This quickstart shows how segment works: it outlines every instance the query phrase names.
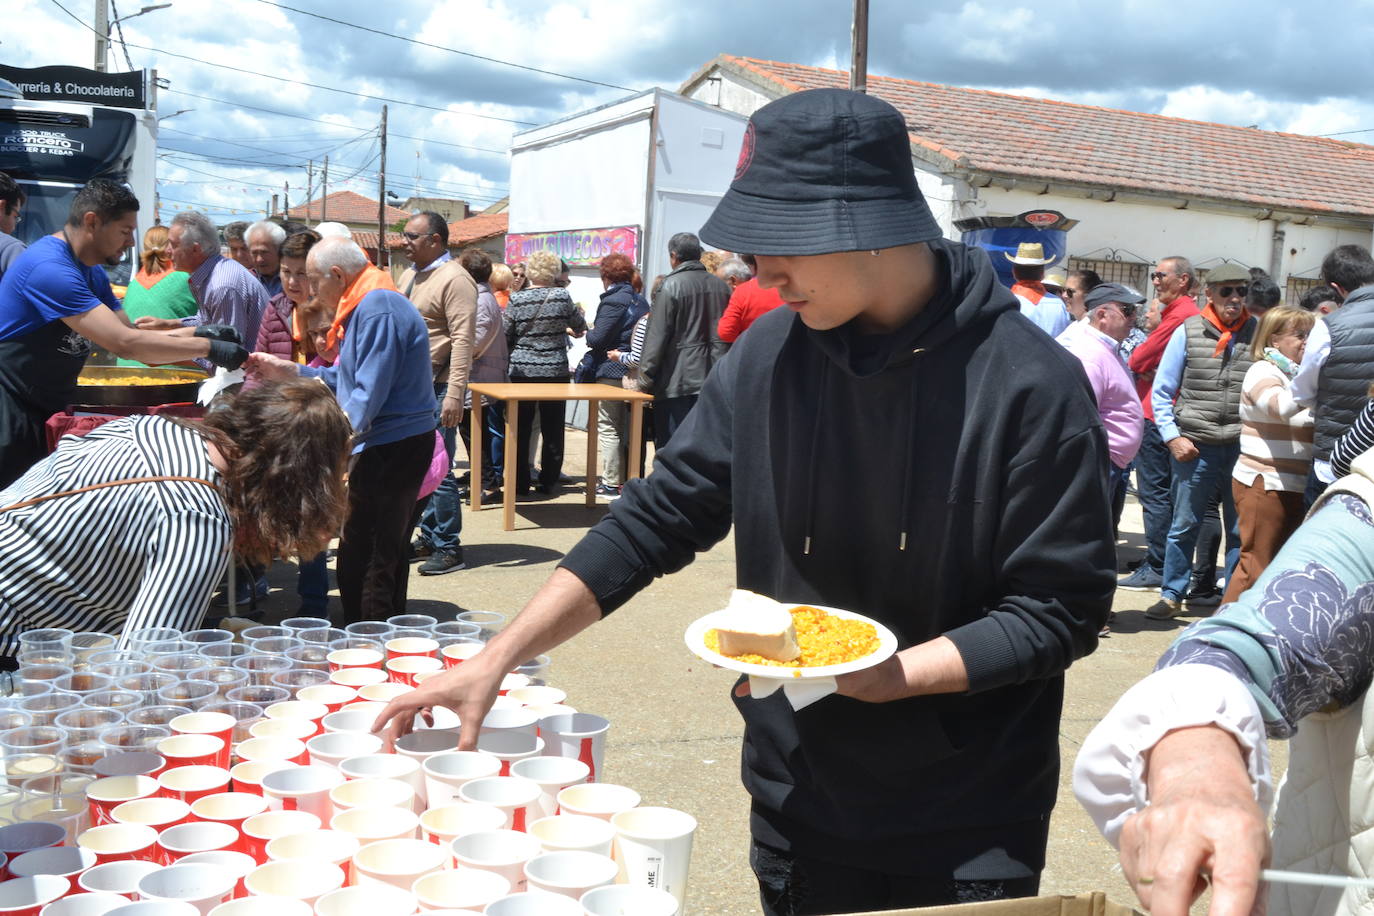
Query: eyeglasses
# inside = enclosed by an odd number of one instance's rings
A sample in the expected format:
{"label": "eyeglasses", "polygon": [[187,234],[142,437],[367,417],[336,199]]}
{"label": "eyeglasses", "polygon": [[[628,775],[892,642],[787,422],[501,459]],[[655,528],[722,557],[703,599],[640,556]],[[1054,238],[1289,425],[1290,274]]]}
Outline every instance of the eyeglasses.
{"label": "eyeglasses", "polygon": [[1155,281],[1162,280],[1175,275],[1159,271],[1156,271],[1150,274],[1150,278]]}
{"label": "eyeglasses", "polygon": [[408,231],[404,231],[402,234],[405,238],[413,242],[433,233],[416,233]]}
{"label": "eyeglasses", "polygon": [[1073,298],[1077,296],[1077,291],[1070,288],[1063,288],[1060,295],[1064,298],[1069,299]]}
{"label": "eyeglasses", "polygon": [[1134,317],[1137,311],[1138,307],[1136,304],[1131,304],[1115,303],[1117,307],[1121,312],[1125,318],[1130,319]]}
{"label": "eyeglasses", "polygon": [[1248,293],[1249,286],[1244,284],[1232,286],[1223,286],[1219,287],[1218,291],[1221,298],[1231,298],[1234,296],[1245,297]]}

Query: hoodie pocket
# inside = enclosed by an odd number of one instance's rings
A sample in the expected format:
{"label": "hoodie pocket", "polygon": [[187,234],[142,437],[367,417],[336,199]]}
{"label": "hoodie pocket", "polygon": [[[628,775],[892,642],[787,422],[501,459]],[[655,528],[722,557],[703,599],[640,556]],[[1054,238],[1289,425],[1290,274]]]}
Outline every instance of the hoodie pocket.
{"label": "hoodie pocket", "polygon": [[913,772],[957,754],[959,750],[951,740],[936,711],[929,703],[919,698],[882,704],[871,704],[843,697],[829,697],[795,714],[800,751],[819,785],[832,784],[833,780],[851,781],[859,776],[867,784],[908,786]]}

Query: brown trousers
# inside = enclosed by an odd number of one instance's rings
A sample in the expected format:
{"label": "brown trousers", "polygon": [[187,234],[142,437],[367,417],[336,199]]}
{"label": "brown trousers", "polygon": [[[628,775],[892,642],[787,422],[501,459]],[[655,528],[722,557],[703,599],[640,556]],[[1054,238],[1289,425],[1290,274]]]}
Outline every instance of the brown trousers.
{"label": "brown trousers", "polygon": [[1262,476],[1257,476],[1249,487],[1234,479],[1231,480],[1241,542],[1239,560],[1225,590],[1223,604],[1234,601],[1259,578],[1285,542],[1302,522],[1305,512],[1303,493],[1267,490]]}

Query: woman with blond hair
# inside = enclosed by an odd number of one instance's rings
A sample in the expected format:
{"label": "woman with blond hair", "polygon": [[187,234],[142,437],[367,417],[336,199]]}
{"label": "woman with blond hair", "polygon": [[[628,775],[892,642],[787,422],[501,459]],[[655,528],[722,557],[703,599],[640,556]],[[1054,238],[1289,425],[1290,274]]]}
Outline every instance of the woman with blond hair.
{"label": "woman with blond hair", "polygon": [[[571,381],[566,334],[583,335],[587,327],[585,317],[566,290],[555,284],[562,270],[561,259],[547,251],[536,251],[524,262],[525,274],[532,287],[513,293],[502,317],[510,352],[509,373],[510,383],[553,383]],[[541,401],[529,405],[519,413],[516,482],[516,492],[527,493],[531,483],[527,459],[534,415],[538,411],[542,438],[539,490],[544,493],[553,493],[561,475],[563,456],[565,401]]]}
{"label": "woman with blond hair", "polygon": [[[168,227],[156,224],[147,230],[143,238],[139,270],[129,284],[122,303],[124,311],[131,322],[145,316],[178,320],[195,315],[199,307],[189,286],[189,273],[173,270],[171,258],[167,251]],[[131,360],[120,358],[117,365],[138,367],[144,364]]]}
{"label": "woman with blond hair", "polygon": [[488,282],[494,296],[501,309],[505,309],[508,305],[515,279],[512,269],[504,263],[493,263],[491,275]]}
{"label": "woman with blond hair", "polygon": [[1241,539],[1240,558],[1224,592],[1223,603],[1233,601],[1254,583],[1305,517],[1303,493],[1312,460],[1313,424],[1312,413],[1295,402],[1290,383],[1297,372],[1316,316],[1300,308],[1282,306],[1269,309],[1261,318],[1252,343],[1252,352],[1258,355],[1243,379],[1240,409],[1241,428],[1240,455],[1232,473],[1232,487]]}

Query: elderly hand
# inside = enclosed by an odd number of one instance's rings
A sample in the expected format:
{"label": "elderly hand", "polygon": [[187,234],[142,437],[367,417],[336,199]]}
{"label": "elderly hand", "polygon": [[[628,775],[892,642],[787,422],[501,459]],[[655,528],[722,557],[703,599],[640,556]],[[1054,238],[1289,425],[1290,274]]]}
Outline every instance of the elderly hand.
{"label": "elderly hand", "polygon": [[420,686],[393,699],[379,715],[371,731],[382,736],[387,751],[391,749],[396,739],[411,731],[416,714],[428,715],[428,710],[435,706],[444,706],[455,712],[461,724],[459,750],[475,750],[482,722],[493,704],[505,673],[500,667],[482,659],[482,653],[478,653],[455,668],[427,680]]}
{"label": "elderly hand", "polygon": [[440,425],[447,428],[457,427],[462,421],[464,413],[464,408],[462,399],[445,396],[440,411]]}
{"label": "elderly hand", "polygon": [[1120,857],[1124,872],[1145,909],[1155,916],[1187,916],[1190,906],[1207,887],[1209,876],[1212,889],[1210,916],[1248,916],[1256,908],[1260,871],[1269,859],[1268,832],[1264,814],[1258,806],[1239,745],[1229,733],[1212,725],[1169,732],[1151,751],[1146,779],[1151,803],[1127,820],[1121,832]]}
{"label": "elderly hand", "polygon": [[245,363],[245,367],[252,377],[269,381],[285,381],[297,377],[299,373],[299,364],[291,361],[282,359],[267,353],[257,352],[249,355]]}
{"label": "elderly hand", "polygon": [[1198,458],[1199,452],[1194,443],[1186,437],[1178,436],[1170,440],[1166,444],[1173,458],[1178,461],[1185,463],[1194,461]]}

